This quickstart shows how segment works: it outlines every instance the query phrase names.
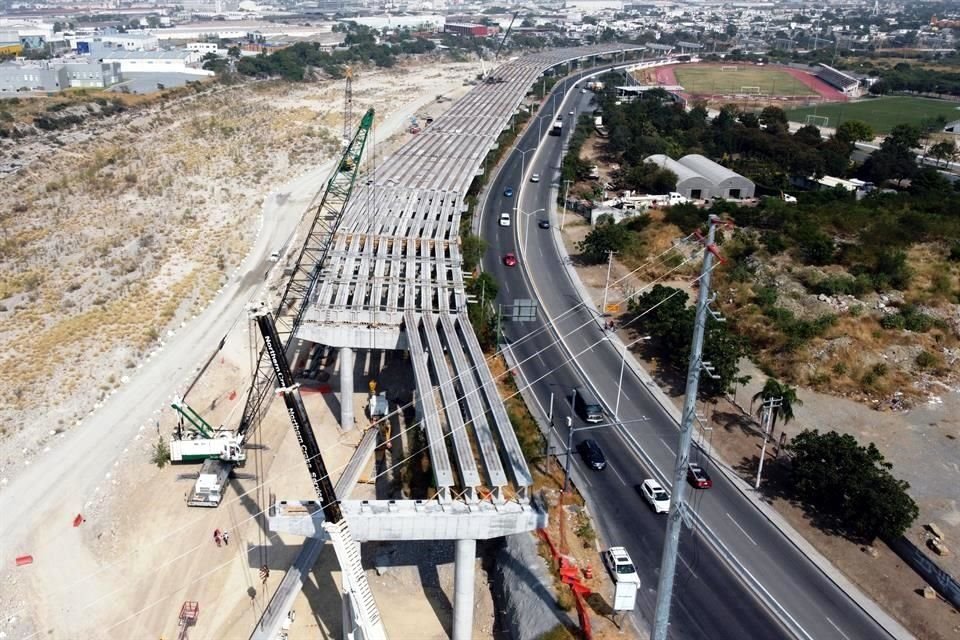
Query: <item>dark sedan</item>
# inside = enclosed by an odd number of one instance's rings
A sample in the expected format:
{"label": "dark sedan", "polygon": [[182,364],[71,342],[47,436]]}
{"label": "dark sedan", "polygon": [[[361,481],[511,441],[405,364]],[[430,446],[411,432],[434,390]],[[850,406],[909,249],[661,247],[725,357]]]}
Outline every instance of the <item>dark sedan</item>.
{"label": "dark sedan", "polygon": [[591,439],[587,439],[579,443],[578,450],[585,464],[592,469],[599,471],[604,469],[607,465],[603,452],[595,440]]}

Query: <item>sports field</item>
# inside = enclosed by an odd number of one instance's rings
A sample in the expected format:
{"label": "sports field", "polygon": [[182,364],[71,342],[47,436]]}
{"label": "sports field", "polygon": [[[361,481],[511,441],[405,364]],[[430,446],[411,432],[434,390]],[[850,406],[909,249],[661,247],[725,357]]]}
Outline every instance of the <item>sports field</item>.
{"label": "sports field", "polygon": [[825,116],[830,119],[825,123],[818,120],[817,125],[835,128],[845,120],[860,120],[869,124],[878,133],[887,133],[897,124],[911,124],[918,125],[924,120],[942,115],[949,122],[960,118],[960,103],[926,98],[896,96],[894,97],[876,98],[844,103],[826,103],[818,106],[795,109],[787,112],[788,118],[794,122],[805,123],[807,115]]}
{"label": "sports field", "polygon": [[687,93],[695,95],[728,95],[748,93],[757,93],[773,96],[788,96],[817,95],[816,92],[795,78],[788,72],[775,68],[740,64],[735,71],[722,65],[679,65],[673,68],[677,83],[682,86]]}

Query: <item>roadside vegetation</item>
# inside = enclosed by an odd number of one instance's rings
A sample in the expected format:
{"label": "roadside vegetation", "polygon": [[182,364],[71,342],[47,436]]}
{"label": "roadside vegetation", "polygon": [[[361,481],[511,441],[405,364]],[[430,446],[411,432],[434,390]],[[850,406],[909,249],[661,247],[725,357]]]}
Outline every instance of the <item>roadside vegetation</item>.
{"label": "roadside vegetation", "polygon": [[785,497],[798,501],[820,529],[836,533],[858,542],[871,543],[876,539],[892,540],[902,535],[919,516],[918,506],[908,494],[909,484],[892,476],[892,467],[872,442],[863,447],[852,435],[833,432],[821,433],[815,429],[801,431],[786,447],[788,456],[780,462]]}
{"label": "roadside vegetation", "polygon": [[[656,91],[630,104],[617,105],[612,91],[596,96],[610,137],[601,140],[600,157],[564,161],[576,174],[575,196],[593,203],[627,188],[658,194],[674,188],[676,178],[642,161],[651,154],[663,153],[675,158],[695,152],[717,160],[756,182],[759,197],[755,202],[736,203],[717,201],[704,207],[687,204],[641,213],[618,223],[603,218],[578,246],[586,263],[604,262],[610,250],[627,266],[637,267],[677,239],[704,227],[709,213],[732,219],[737,227],[717,237],[726,262],[715,270],[713,289],[722,293],[715,306],[728,320],[709,343],[724,351],[708,358],[720,365],[721,380],[707,382],[702,391],[712,396],[729,390],[738,378],[737,357],[748,354],[762,369],[790,383],[880,403],[922,394],[935,380],[950,380],[960,350],[960,193],[932,168],[919,168],[912,158],[925,133],[912,125],[896,125],[878,150],[860,167],[848,161],[856,141],[873,138],[872,128],[859,121],[844,122],[830,138],[809,125],[790,134],[783,111],[773,106],[752,114],[728,105],[712,120],[701,105],[687,111]],[[655,309],[640,320],[636,331],[660,336],[668,364],[677,374],[685,370],[689,335],[685,293],[655,307],[674,292],[662,286],[632,301],[629,314]],[[843,189],[804,191],[791,183],[828,174],[844,178],[860,177],[882,187],[859,200]],[[596,161],[613,167],[609,185],[586,178],[577,168]],[[641,276],[654,279],[673,271],[684,258],[679,253],[656,268],[645,268]],[[694,264],[678,269],[672,277],[693,277],[697,272]],[[794,205],[780,199],[787,189],[799,198]]]}

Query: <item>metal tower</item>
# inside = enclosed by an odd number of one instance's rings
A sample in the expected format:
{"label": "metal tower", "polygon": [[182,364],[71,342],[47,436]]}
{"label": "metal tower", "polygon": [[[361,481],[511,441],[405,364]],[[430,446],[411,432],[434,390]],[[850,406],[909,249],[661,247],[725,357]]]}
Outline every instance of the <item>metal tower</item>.
{"label": "metal tower", "polygon": [[343,122],[343,136],[344,144],[348,143],[352,137],[353,130],[352,125],[353,116],[352,115],[352,68],[348,65],[345,70],[345,88],[344,99]]}

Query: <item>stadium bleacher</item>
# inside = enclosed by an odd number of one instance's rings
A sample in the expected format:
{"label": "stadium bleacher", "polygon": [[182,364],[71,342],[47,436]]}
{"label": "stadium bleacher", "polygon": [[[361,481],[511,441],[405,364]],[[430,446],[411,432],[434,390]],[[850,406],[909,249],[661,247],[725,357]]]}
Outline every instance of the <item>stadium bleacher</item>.
{"label": "stadium bleacher", "polygon": [[860,83],[859,80],[843,72],[821,63],[816,73],[817,77],[847,95],[857,95]]}

